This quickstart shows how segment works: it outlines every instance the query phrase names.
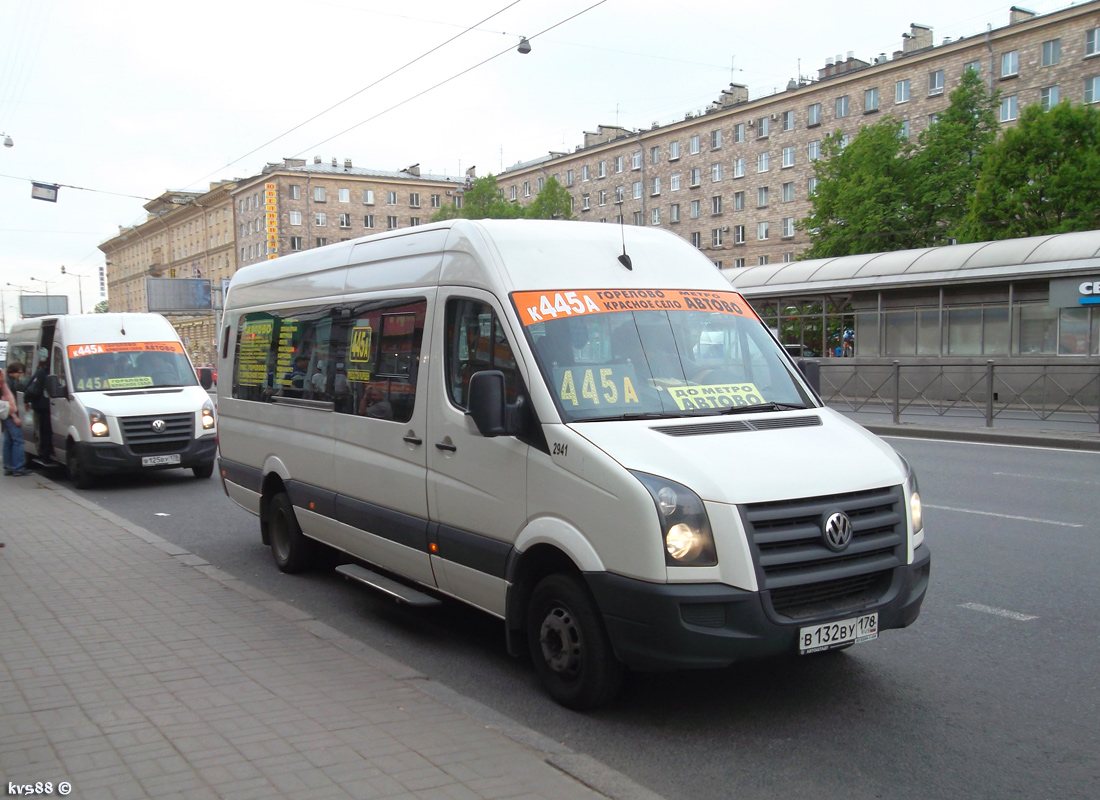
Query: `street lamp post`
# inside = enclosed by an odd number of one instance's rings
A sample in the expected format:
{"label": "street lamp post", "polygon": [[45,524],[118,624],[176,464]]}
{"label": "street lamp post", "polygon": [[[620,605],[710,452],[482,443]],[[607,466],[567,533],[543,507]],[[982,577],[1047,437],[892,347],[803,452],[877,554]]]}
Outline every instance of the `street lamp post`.
{"label": "street lamp post", "polygon": [[65,266],[61,265],[61,273],[64,275],[70,275],[76,277],[78,281],[78,292],[80,308],[80,313],[83,314],[84,312],[82,296],[82,278],[91,276],[84,275],[67,271]]}
{"label": "street lamp post", "polygon": [[50,304],[50,298],[49,285],[52,281],[36,277],[31,275],[30,280],[40,282],[45,284],[46,312],[47,316],[51,313]]}

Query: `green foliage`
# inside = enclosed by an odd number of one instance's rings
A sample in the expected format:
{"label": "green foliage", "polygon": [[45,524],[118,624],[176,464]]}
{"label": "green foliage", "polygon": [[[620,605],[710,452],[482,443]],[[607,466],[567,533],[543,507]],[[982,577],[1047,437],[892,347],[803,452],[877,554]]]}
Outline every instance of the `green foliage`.
{"label": "green foliage", "polygon": [[93,313],[107,313],[108,309],[108,300],[105,299],[100,301],[95,305],[93,309]]}
{"label": "green foliage", "polygon": [[1006,130],[1000,140],[987,150],[985,167],[969,205],[962,235],[970,242],[1030,236],[1100,228],[1100,111],[1088,106],[1074,106],[1064,102],[1045,113],[1037,104],[1024,108],[1017,127]]}
{"label": "green foliage", "polygon": [[525,207],[515,202],[505,200],[494,175],[475,179],[465,194],[462,208],[445,207],[430,218],[432,222],[456,218],[475,219],[501,219],[520,218],[543,219],[573,219],[570,210],[570,195],[555,178],[549,178],[533,202]]}
{"label": "green foliage", "polygon": [[874,125],[862,128],[858,135],[845,147],[839,133],[825,137],[822,158],[814,165],[818,183],[809,217],[799,222],[799,227],[813,233],[813,245],[803,254],[803,258],[820,258],[858,253],[905,249],[913,246],[909,223],[910,143],[902,137],[902,123],[892,118],[887,118]]}

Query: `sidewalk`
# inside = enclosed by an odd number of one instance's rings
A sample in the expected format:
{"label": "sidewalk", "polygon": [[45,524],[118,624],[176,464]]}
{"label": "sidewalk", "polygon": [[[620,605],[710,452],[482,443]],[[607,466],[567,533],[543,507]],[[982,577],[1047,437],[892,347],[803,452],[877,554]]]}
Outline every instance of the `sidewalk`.
{"label": "sidewalk", "polygon": [[833,409],[878,435],[1041,447],[1088,451],[1100,451],[1100,426],[1085,415],[1063,415],[1059,418],[1042,420],[1035,416],[997,417],[992,427],[986,427],[984,417],[974,414],[956,413],[940,415],[930,412],[922,413],[918,411],[902,413],[896,425],[889,411],[852,411],[842,406],[833,405]]}
{"label": "sidewalk", "polygon": [[509,798],[561,800],[612,798],[660,799],[624,776],[451,691],[285,603],[256,590],[189,553],[87,501],[58,483],[34,476],[0,479],[3,509],[0,522],[0,662],[0,792],[29,794],[68,782],[72,797],[126,800],[133,798],[416,798],[446,800]]}

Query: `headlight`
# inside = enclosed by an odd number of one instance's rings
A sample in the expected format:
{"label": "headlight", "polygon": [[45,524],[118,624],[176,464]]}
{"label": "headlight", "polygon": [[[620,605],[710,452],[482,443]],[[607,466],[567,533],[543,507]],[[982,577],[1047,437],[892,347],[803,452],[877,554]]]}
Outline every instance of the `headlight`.
{"label": "headlight", "polygon": [[101,412],[91,408],[86,409],[89,419],[91,433],[93,437],[98,438],[108,437],[110,432],[106,416]]}
{"label": "headlight", "polygon": [[206,402],[203,407],[201,412],[202,428],[205,430],[213,429],[215,425],[214,408],[211,402]]}
{"label": "headlight", "polygon": [[717,556],[708,518],[702,501],[693,491],[682,485],[651,474],[631,471],[633,475],[643,484],[652,496],[658,513],[664,545],[666,566],[712,566],[717,564]]}
{"label": "headlight", "polygon": [[899,455],[906,469],[907,476],[905,482],[904,492],[909,498],[910,514],[912,522],[914,536],[923,530],[923,521],[922,502],[920,496],[918,483],[916,475],[909,463]]}

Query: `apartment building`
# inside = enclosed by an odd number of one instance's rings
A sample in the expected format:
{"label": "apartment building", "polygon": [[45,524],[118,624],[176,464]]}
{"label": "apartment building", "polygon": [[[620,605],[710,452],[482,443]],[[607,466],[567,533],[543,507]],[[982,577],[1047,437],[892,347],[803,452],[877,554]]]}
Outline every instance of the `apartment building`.
{"label": "apartment building", "polygon": [[316,157],[311,164],[302,159],[286,159],[280,164],[267,164],[259,175],[239,182],[233,192],[237,241],[237,262],[242,266],[294,252],[379,232],[415,226],[425,223],[444,206],[461,207],[467,178],[421,174],[418,164],[397,172],[354,167],[350,159],[325,163]]}
{"label": "apartment building", "polygon": [[686,114],[683,120],[640,130],[600,125],[571,153],[554,153],[504,170],[497,179],[507,198],[526,205],[546,178],[553,175],[572,195],[574,215],[582,220],[665,227],[688,240],[724,269],[794,260],[809,244],[808,234],[796,230],[795,223],[808,215],[815,186],[814,167],[826,136],[855,137],[861,128],[889,115],[901,121],[905,135],[915,140],[946,107],[965,70],[976,70],[993,90],[1000,90],[999,121],[1004,127],[1015,123],[1023,106],[1041,102],[1046,108],[1064,99],[1074,103],[1100,103],[1100,2],[1093,1],[1040,16],[1013,6],[1007,25],[976,36],[934,43],[932,28],[914,23],[903,37],[903,49],[859,60],[852,51],[826,60],[815,80],[793,79],[782,92],[750,100],[746,87],[732,83],[706,111]]}

